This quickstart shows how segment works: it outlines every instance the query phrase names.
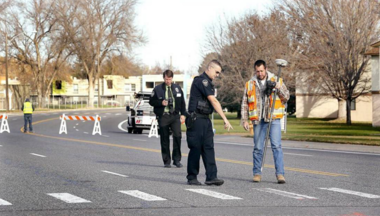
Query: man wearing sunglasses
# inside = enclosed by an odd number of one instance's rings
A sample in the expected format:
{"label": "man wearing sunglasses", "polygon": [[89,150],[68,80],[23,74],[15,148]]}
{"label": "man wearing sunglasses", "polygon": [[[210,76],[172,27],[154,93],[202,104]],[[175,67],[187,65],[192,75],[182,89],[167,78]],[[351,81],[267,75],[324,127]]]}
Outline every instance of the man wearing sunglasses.
{"label": "man wearing sunglasses", "polygon": [[187,173],[188,171],[187,179],[189,185],[202,185],[197,179],[197,175],[199,174],[200,156],[202,155],[203,162],[206,170],[206,178],[205,185],[221,185],[225,182],[217,177],[217,168],[215,160],[214,143],[213,139],[214,135],[210,116],[214,109],[221,116],[224,121],[225,129],[230,130],[232,127],[223,112],[220,103],[215,97],[215,89],[212,80],[219,76],[222,70],[221,64],[216,60],[212,60],[208,65],[204,73],[199,76],[195,77],[191,87],[188,112],[189,110],[190,116],[186,119],[187,133],[187,141],[190,151],[188,156]]}

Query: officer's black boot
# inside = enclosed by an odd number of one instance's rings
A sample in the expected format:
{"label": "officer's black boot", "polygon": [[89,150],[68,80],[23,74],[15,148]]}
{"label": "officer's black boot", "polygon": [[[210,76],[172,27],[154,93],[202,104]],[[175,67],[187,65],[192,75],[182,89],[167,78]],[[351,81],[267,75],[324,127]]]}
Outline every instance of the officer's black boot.
{"label": "officer's black boot", "polygon": [[219,186],[223,184],[224,182],[224,180],[216,178],[215,179],[207,181],[205,181],[205,184],[208,185],[214,185]]}

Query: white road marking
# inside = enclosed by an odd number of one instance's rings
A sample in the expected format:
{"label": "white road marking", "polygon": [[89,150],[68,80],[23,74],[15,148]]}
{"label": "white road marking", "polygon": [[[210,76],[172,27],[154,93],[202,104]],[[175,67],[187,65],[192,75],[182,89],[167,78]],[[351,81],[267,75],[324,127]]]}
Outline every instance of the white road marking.
{"label": "white road marking", "polygon": [[63,201],[67,203],[91,203],[91,201],[87,200],[84,199],[73,195],[68,193],[51,193],[47,194],[49,195]]}
{"label": "white road marking", "polygon": [[325,190],[337,192],[353,195],[359,196],[367,198],[380,198],[380,196],[371,194],[365,193],[354,191],[344,189],[336,188],[321,188],[319,189]]}
{"label": "white road marking", "polygon": [[29,153],[32,155],[40,157],[46,157],[46,156],[33,153]]}
{"label": "white road marking", "polygon": [[77,126],[73,126],[74,130],[76,127]]}
{"label": "white road marking", "polygon": [[87,121],[83,121],[81,122],[85,122]]}
{"label": "white road marking", "polygon": [[76,125],[79,125],[79,123],[76,123]]}
{"label": "white road marking", "polygon": [[146,201],[164,201],[167,199],[153,195],[143,192],[136,190],[130,190],[122,191],[123,190],[119,191],[118,192],[126,194],[137,198],[142,199]]}
{"label": "white road marking", "polygon": [[121,115],[123,114],[120,113],[115,114],[116,116]]}
{"label": "white road marking", "polygon": [[288,155],[302,156],[311,157],[312,155],[299,154],[291,153],[282,153]]}
{"label": "white road marking", "polygon": [[243,198],[236,197],[221,193],[208,190],[204,189],[186,189],[186,190],[197,193],[216,198],[224,200],[239,200]]}
{"label": "white road marking", "polygon": [[265,188],[261,189],[255,189],[261,191],[275,194],[283,196],[300,200],[305,199],[319,199],[314,197],[298,194],[294,193],[285,191],[278,190],[270,188]]}
{"label": "white road marking", "polygon": [[90,134],[87,132],[82,132],[85,134]]}
{"label": "white road marking", "polygon": [[116,173],[104,170],[102,170],[102,172],[115,175],[123,177],[128,177],[128,176],[121,174]]}
{"label": "white road marking", "polygon": [[145,142],[147,140],[137,139],[132,139],[136,141],[141,141]]}
{"label": "white road marking", "polygon": [[3,205],[12,205],[12,204],[5,200],[1,199],[0,200],[0,206]]}
{"label": "white road marking", "polygon": [[120,122],[118,126],[119,129],[125,132],[129,132],[128,131],[122,128],[122,125],[129,120],[127,118],[127,120]]}

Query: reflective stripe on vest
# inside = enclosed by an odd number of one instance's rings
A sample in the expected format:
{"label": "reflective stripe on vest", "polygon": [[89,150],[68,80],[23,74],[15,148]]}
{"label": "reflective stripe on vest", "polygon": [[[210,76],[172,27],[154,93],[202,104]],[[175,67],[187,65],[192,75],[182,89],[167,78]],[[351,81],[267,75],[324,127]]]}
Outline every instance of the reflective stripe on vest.
{"label": "reflective stripe on vest", "polygon": [[29,102],[25,102],[24,105],[24,109],[23,110],[24,114],[32,114],[33,112],[32,104]]}
{"label": "reflective stripe on vest", "polygon": [[256,93],[255,82],[251,80],[246,83],[247,94],[248,104],[249,118],[251,121],[254,120],[258,120],[257,103],[255,99],[256,95]]}
{"label": "reflective stripe on vest", "polygon": [[[285,111],[285,106],[286,105],[282,104],[280,97],[277,95],[276,97],[274,109],[273,114],[273,118],[275,119],[279,119],[283,118]],[[272,106],[273,102],[274,92],[272,92],[272,94],[270,96],[270,109]],[[275,77],[273,77],[272,76],[271,81],[276,81]],[[282,80],[281,78],[279,79],[280,85],[282,85]],[[270,116],[270,112],[268,112],[268,119]]]}
{"label": "reflective stripe on vest", "polygon": [[[255,100],[256,94],[256,89],[255,82],[251,80],[246,83],[247,95],[248,103],[249,115],[249,119],[252,120],[259,120],[259,118],[257,108],[257,100]],[[275,119],[280,119],[284,116],[285,110],[285,105],[282,104],[281,99],[277,96],[276,95],[275,108],[274,106],[273,117]],[[270,97],[270,109],[271,107],[273,102],[273,98],[274,92]],[[276,81],[276,77],[272,77],[270,81]],[[279,81],[282,86],[282,80],[280,77]],[[270,116],[270,112],[268,112],[268,119]]]}

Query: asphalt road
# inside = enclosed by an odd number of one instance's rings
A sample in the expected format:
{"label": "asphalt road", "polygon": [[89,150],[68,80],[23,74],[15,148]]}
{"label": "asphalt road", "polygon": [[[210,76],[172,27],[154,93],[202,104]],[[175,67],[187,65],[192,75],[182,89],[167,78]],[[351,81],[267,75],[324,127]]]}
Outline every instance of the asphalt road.
{"label": "asphalt road", "polygon": [[[148,138],[149,131],[143,131],[143,134],[128,134],[125,129],[126,112],[122,109],[105,110],[71,111],[65,115],[91,116],[100,115],[102,135],[92,135],[94,121],[67,121],[67,134],[59,135],[60,123],[58,112],[38,113],[33,114],[34,134],[23,134],[20,129],[23,125],[23,115],[13,115],[9,117],[10,133],[0,133],[0,215],[182,215],[348,215],[380,215],[380,154],[337,150],[322,150],[305,148],[289,147],[292,141],[284,141],[284,155],[286,184],[280,185],[276,183],[272,155],[269,148],[263,175],[263,180],[259,183],[252,183],[252,139],[238,136],[227,136],[219,135],[215,137],[215,146],[218,170],[218,177],[225,180],[225,184],[221,186],[190,186],[186,184],[187,145],[185,136],[182,137],[183,168],[164,168],[161,157],[159,139],[155,137]],[[198,178],[201,182],[205,181],[203,162]]]}

